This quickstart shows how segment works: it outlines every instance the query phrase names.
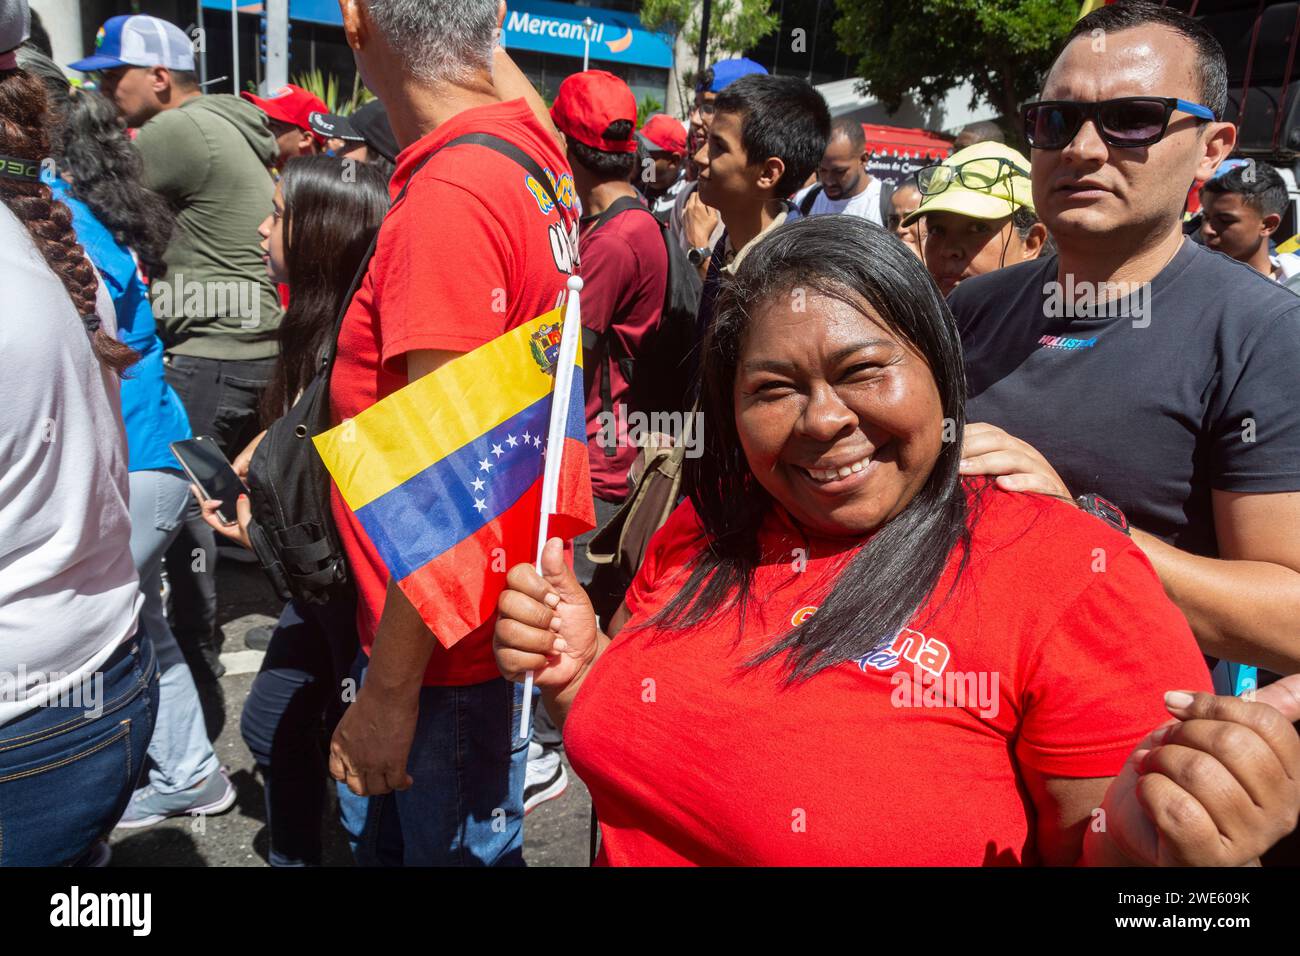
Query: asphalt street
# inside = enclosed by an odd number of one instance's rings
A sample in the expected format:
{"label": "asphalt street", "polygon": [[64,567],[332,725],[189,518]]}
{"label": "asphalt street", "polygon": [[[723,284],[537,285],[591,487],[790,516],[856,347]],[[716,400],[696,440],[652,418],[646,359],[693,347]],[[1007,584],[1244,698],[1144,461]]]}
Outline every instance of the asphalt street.
{"label": "asphalt street", "polygon": [[[245,650],[244,637],[249,628],[274,623],[281,605],[257,566],[223,559],[218,566],[219,622],[225,635],[222,659],[228,670],[218,683],[200,688],[209,735],[237,790],[237,802],[227,813],[213,816],[172,818],[144,830],[115,831],[109,841],[113,851],[112,866],[267,866],[268,840],[262,780],[239,732],[240,710],[263,657],[260,652]],[[588,858],[590,800],[585,787],[569,769],[567,790],[559,797],[541,805],[525,819],[525,860],[531,866],[586,866]],[[337,806],[331,786],[323,828],[324,866],[352,866],[352,857],[337,816]]]}

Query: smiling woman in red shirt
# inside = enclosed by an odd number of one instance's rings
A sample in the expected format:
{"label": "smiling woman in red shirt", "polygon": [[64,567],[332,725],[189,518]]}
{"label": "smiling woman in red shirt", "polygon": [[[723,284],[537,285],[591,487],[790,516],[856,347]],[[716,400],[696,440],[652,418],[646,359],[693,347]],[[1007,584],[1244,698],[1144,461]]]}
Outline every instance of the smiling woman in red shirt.
{"label": "smiling woman in red shirt", "polygon": [[1008,492],[959,477],[964,390],[959,341],[944,301],[916,258],[890,234],[854,217],[828,216],[788,223],[758,244],[721,292],[702,367],[703,456],[688,463],[690,495],[661,530],[606,637],[552,540],[544,553],[543,576],[523,564],[511,570],[494,638],[498,666],[512,680],[532,668],[552,717],[563,721],[569,759],[590,790],[604,839],[599,862],[617,865],[958,865],[1247,864],[1294,826],[1300,805],[1300,743],[1285,714],[1268,703],[1215,697],[1192,634],[1141,552],[1121,530],[1063,500]]}

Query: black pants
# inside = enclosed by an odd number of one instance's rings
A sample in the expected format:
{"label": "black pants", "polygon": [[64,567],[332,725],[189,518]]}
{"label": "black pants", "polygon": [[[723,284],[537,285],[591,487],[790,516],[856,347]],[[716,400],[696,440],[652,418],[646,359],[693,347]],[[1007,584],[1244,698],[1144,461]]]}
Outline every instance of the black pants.
{"label": "black pants", "polygon": [[[277,360],[273,358],[247,361],[211,359],[169,354],[166,358],[165,378],[181,398],[194,436],[206,435],[216,440],[230,461],[261,431],[258,413],[259,402]],[[215,571],[217,554],[215,532],[206,524],[196,501],[190,500],[180,532],[165,555],[172,596],[172,630],[197,682],[211,682],[220,674],[219,656],[222,638],[218,628]]]}
{"label": "black pants", "polygon": [[241,735],[262,772],[270,843],[269,860],[272,866],[320,865],[322,852],[321,830],[326,800],[328,742],[347,702],[356,695],[342,686],[358,651],[354,600],[337,600],[325,606],[287,603],[272,635],[264,661],[245,702],[241,718]]}

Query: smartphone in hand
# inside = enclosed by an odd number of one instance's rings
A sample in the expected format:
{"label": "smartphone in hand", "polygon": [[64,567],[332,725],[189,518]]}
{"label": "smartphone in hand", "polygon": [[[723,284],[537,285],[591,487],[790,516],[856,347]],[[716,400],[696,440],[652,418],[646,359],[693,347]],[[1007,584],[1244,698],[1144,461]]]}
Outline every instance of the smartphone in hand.
{"label": "smartphone in hand", "polygon": [[223,521],[234,525],[237,521],[236,498],[247,491],[245,486],[236,474],[215,440],[207,436],[199,436],[194,438],[170,443],[170,449],[190,479],[200,490],[205,500],[217,499],[222,502],[217,512]]}

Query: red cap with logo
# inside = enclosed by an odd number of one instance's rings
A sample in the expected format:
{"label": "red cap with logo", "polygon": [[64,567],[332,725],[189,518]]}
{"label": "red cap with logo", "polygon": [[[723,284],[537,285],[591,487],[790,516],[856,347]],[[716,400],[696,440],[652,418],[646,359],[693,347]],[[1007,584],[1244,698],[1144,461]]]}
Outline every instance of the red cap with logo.
{"label": "red cap with logo", "polygon": [[329,113],[326,104],[318,97],[301,87],[291,84],[287,84],[265,97],[260,97],[246,91],[241,92],[241,97],[255,104],[269,117],[292,125],[309,132],[319,139],[319,134],[310,126],[309,117],[312,112]]}
{"label": "red cap with logo", "polygon": [[[552,120],[565,135],[591,148],[611,153],[635,153],[637,149],[635,133],[637,106],[634,94],[625,82],[607,71],[590,70],[571,75],[562,82],[551,110]],[[607,128],[617,120],[630,120],[632,128],[624,139],[611,140],[603,137]]]}

